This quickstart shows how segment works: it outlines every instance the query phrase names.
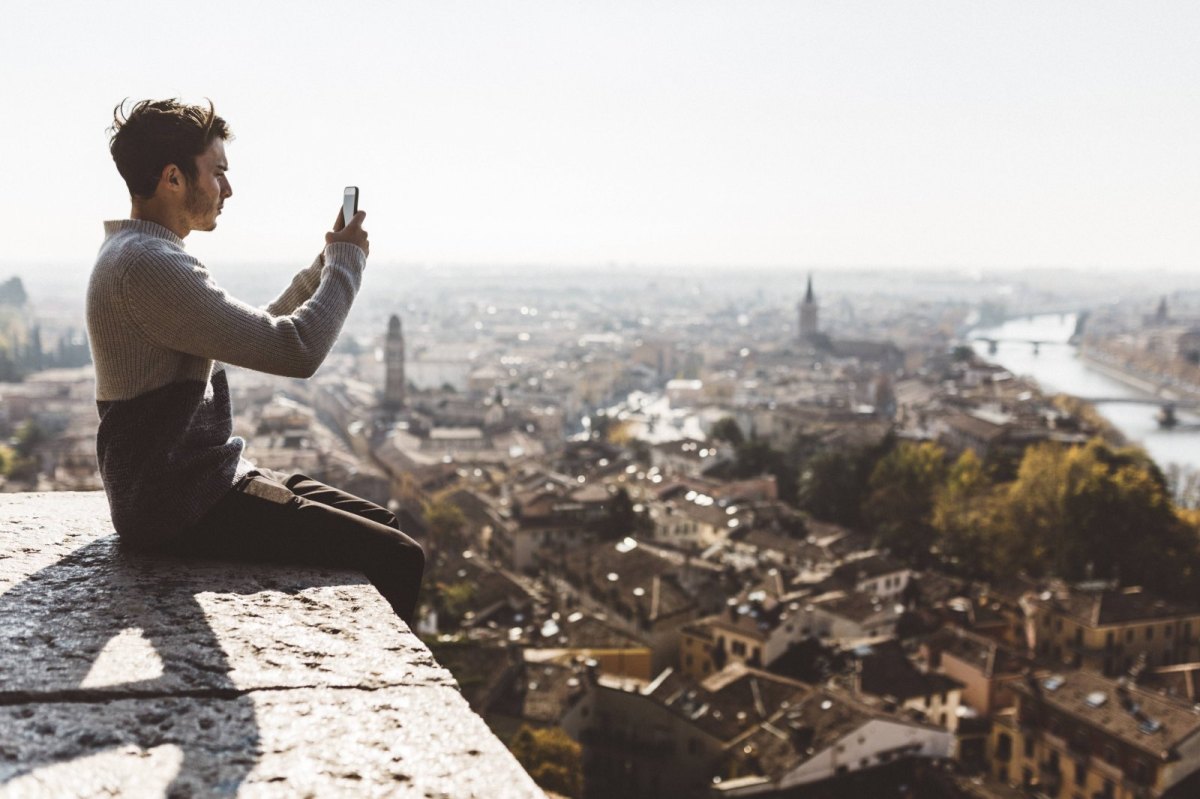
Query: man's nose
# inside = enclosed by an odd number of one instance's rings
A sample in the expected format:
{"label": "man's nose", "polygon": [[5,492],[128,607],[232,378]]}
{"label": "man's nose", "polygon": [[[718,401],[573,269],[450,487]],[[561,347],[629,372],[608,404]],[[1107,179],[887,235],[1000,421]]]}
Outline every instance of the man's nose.
{"label": "man's nose", "polygon": [[231,197],[233,193],[231,185],[228,180],[222,180],[222,194],[223,198],[227,198]]}

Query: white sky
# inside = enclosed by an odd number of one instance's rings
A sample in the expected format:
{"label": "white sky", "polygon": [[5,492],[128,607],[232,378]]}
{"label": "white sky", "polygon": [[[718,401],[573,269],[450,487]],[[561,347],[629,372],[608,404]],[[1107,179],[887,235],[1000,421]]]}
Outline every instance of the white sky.
{"label": "white sky", "polygon": [[977,267],[1045,265],[1190,268],[1200,265],[1200,2],[927,2],[603,1],[353,2],[132,2],[7,2],[0,26],[1,231],[4,263],[90,264],[102,235],[100,220],[128,215],[127,193],[106,151],[111,108],[124,97],[211,97],[238,137],[228,148],[234,192],[215,234],[192,234],[188,247],[208,262],[307,261],[319,246],[347,183],[360,185],[375,262],[593,264],[602,263],[818,266],[956,265]]}

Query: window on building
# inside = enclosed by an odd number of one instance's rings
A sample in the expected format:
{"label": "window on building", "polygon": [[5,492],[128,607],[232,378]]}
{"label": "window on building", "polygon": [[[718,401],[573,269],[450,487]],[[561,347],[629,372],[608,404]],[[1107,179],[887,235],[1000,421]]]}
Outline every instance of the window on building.
{"label": "window on building", "polygon": [[1173,636],[1173,627],[1170,625],[1165,625],[1164,628],[1164,633],[1165,637],[1170,638]]}
{"label": "window on building", "polygon": [[1024,738],[1024,755],[1027,759],[1031,759],[1034,757],[1035,743],[1033,736],[1028,736]]}
{"label": "window on building", "polygon": [[1075,785],[1086,785],[1087,770],[1086,766],[1084,762],[1075,762]]}
{"label": "window on building", "polygon": [[1012,739],[1008,733],[1002,733],[997,737],[996,758],[1001,761],[1007,761],[1011,759],[1012,749]]}
{"label": "window on building", "polygon": [[1075,642],[1076,646],[1082,646],[1083,642],[1083,631],[1082,627],[1078,627],[1075,631]]}
{"label": "window on building", "polygon": [[1152,626],[1148,626],[1145,631],[1145,639],[1148,641],[1153,640],[1154,636],[1154,629]]}
{"label": "window on building", "polygon": [[1134,639],[1134,629],[1129,629],[1126,633],[1126,642],[1131,643]]}
{"label": "window on building", "polygon": [[738,656],[744,656],[746,652],[746,647],[743,641],[733,641],[731,644],[732,653]]}
{"label": "window on building", "polygon": [[1111,630],[1106,634],[1105,647],[1111,648],[1114,644],[1114,634]]}

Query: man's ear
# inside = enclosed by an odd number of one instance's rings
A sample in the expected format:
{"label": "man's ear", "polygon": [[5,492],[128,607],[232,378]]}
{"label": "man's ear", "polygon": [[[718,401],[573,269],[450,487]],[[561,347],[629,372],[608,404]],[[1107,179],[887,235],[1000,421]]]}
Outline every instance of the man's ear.
{"label": "man's ear", "polygon": [[160,178],[159,185],[169,191],[183,191],[186,187],[186,179],[179,168],[174,164],[167,164],[160,174]]}

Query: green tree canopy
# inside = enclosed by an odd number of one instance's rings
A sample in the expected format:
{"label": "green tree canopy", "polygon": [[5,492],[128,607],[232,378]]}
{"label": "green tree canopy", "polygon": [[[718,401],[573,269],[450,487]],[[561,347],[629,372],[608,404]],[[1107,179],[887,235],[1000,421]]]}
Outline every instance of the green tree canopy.
{"label": "green tree canopy", "polygon": [[971,449],[967,449],[950,468],[943,483],[934,493],[930,522],[937,535],[937,547],[944,562],[956,571],[974,577],[991,577],[1002,551],[997,536],[998,525],[994,523],[1000,512],[998,493],[987,475],[983,464]]}
{"label": "green tree canopy", "polygon": [[1189,557],[1192,547],[1183,535],[1168,497],[1163,476],[1140,450],[1113,449],[1097,438],[1082,447],[1068,448],[1047,444],[1028,448],[1015,481],[1008,486],[1006,527],[1020,543],[1021,559],[1032,565],[1042,565],[1068,580],[1089,577],[1117,577],[1127,583],[1157,583],[1176,558]]}
{"label": "green tree canopy", "polygon": [[866,519],[873,528],[880,543],[899,555],[919,563],[928,560],[935,538],[935,531],[930,522],[935,492],[941,487],[946,474],[945,450],[933,443],[901,442],[880,460],[872,471],[868,484],[869,491],[865,513]]}
{"label": "green tree canopy", "polygon": [[516,758],[538,785],[545,789],[573,798],[582,796],[582,751],[580,745],[574,741],[560,728],[536,729],[523,724],[508,746]]}
{"label": "green tree canopy", "polygon": [[443,498],[430,501],[424,505],[424,514],[431,536],[436,541],[441,542],[457,540],[465,526],[466,520],[460,508],[448,500]]}

